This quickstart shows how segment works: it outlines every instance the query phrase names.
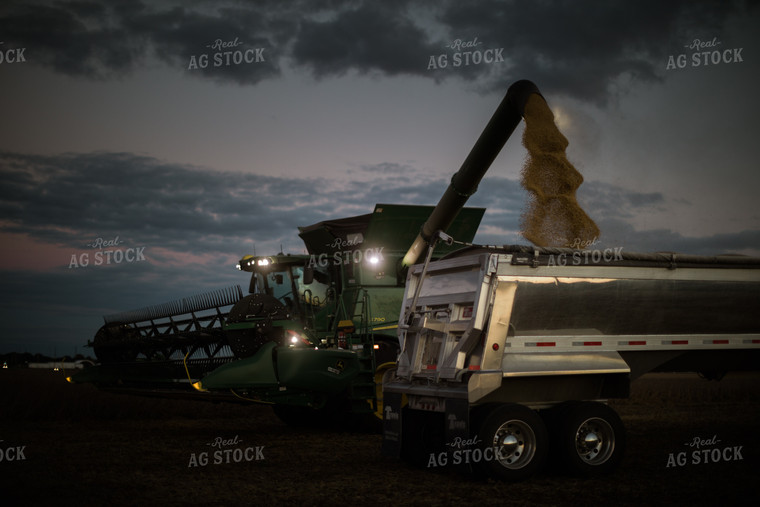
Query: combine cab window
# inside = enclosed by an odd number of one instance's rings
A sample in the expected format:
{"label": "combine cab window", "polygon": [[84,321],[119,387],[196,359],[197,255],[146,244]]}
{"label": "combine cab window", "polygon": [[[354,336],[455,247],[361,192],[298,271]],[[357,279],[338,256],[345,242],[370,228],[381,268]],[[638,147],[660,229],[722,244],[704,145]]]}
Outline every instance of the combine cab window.
{"label": "combine cab window", "polygon": [[315,307],[321,307],[325,305],[327,291],[329,287],[326,283],[329,279],[328,274],[317,269],[314,270],[313,280],[308,285],[304,284],[303,267],[294,267],[293,272],[298,288],[298,292],[300,296],[300,300]]}
{"label": "combine cab window", "polygon": [[329,285],[325,283],[328,279],[328,274],[315,270],[313,279],[309,285],[304,284],[303,267],[298,266],[294,267],[289,266],[280,271],[266,273],[258,272],[254,273],[255,284],[253,292],[266,294],[275,297],[288,307],[293,308],[296,298],[299,303],[320,307],[324,306]]}

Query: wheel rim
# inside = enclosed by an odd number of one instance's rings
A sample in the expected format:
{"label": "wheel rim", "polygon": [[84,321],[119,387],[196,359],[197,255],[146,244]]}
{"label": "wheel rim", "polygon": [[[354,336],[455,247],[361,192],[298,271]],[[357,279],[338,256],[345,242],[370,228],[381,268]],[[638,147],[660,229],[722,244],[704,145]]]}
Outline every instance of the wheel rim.
{"label": "wheel rim", "polygon": [[580,425],[575,436],[575,440],[576,452],[582,461],[590,465],[599,465],[605,463],[612,455],[615,448],[615,433],[611,426],[606,420],[599,418],[589,418]]}
{"label": "wheel rim", "polygon": [[520,420],[510,420],[501,425],[494,434],[493,445],[497,460],[504,467],[510,469],[519,469],[524,467],[532,461],[536,452],[536,437],[531,426]]}

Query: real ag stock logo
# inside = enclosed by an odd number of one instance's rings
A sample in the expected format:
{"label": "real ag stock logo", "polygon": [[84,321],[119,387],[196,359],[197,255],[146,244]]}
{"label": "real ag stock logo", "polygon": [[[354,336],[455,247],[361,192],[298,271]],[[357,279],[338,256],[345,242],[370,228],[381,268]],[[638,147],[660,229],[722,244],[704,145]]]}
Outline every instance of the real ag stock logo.
{"label": "real ag stock logo", "polygon": [[24,54],[26,48],[4,48],[4,42],[0,40],[0,64],[4,64],[21,63],[26,62]]}
{"label": "real ag stock logo", "polygon": [[144,251],[145,247],[115,248],[124,243],[117,235],[114,239],[106,240],[100,237],[89,243],[86,246],[94,250],[94,252],[85,252],[78,254],[72,254],[69,265],[69,269],[75,268],[86,267],[91,264],[95,266],[138,262],[147,260],[144,255]]}
{"label": "real ag stock logo", "polygon": [[482,49],[483,42],[479,41],[477,37],[471,40],[456,39],[445,46],[450,52],[437,55],[431,55],[428,60],[427,70],[432,70],[443,69],[449,67],[455,68],[464,66],[501,63],[504,62],[504,48],[496,48]]}
{"label": "real ag stock logo", "polygon": [[744,458],[742,454],[743,445],[721,445],[721,440],[715,435],[711,438],[694,437],[683,444],[692,450],[673,453],[669,453],[667,461],[666,468],[676,467],[683,467],[689,465],[701,465],[725,462],[729,462],[742,461]]}
{"label": "real ag stock logo", "polygon": [[241,445],[243,441],[236,434],[234,438],[226,439],[218,437],[212,441],[205,444],[215,450],[196,453],[191,453],[188,464],[188,468],[199,467],[204,467],[210,464],[216,465],[256,461],[261,461],[265,459],[263,452],[265,446],[248,446],[244,448]]}
{"label": "real ag stock logo", "polygon": [[724,49],[720,48],[722,42],[716,36],[711,40],[707,40],[695,39],[684,46],[685,49],[693,51],[688,57],[686,52],[676,55],[669,55],[666,70],[683,69],[687,67],[701,67],[712,65],[739,63],[743,62],[742,52],[743,48],[730,48]]}
{"label": "real ag stock logo", "polygon": [[27,460],[24,453],[26,446],[21,446],[7,445],[3,444],[4,440],[0,440],[0,462],[10,462]]}
{"label": "real ag stock logo", "polygon": [[212,67],[217,67],[247,64],[252,64],[265,62],[264,48],[258,48],[238,49],[238,47],[246,44],[237,37],[234,40],[226,41],[220,38],[205,46],[214,52],[210,53],[204,53],[196,55],[191,55],[187,70],[207,69],[210,63]]}

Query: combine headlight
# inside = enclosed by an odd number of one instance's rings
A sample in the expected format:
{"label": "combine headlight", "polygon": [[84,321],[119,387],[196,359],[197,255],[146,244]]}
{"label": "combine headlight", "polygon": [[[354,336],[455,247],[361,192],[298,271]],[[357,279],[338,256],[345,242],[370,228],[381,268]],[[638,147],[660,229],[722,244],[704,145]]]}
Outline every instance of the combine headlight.
{"label": "combine headlight", "polygon": [[304,346],[311,346],[311,343],[304,337],[299,334],[293,330],[287,330],[289,337],[285,339],[289,347]]}

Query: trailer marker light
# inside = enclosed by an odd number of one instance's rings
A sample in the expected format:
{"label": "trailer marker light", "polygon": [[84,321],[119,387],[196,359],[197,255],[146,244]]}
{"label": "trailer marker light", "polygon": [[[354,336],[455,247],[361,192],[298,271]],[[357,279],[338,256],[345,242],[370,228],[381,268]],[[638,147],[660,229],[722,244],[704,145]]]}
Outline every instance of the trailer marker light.
{"label": "trailer marker light", "polygon": [[498,343],[494,343],[492,347],[494,351],[498,351],[499,349],[499,347]]}

